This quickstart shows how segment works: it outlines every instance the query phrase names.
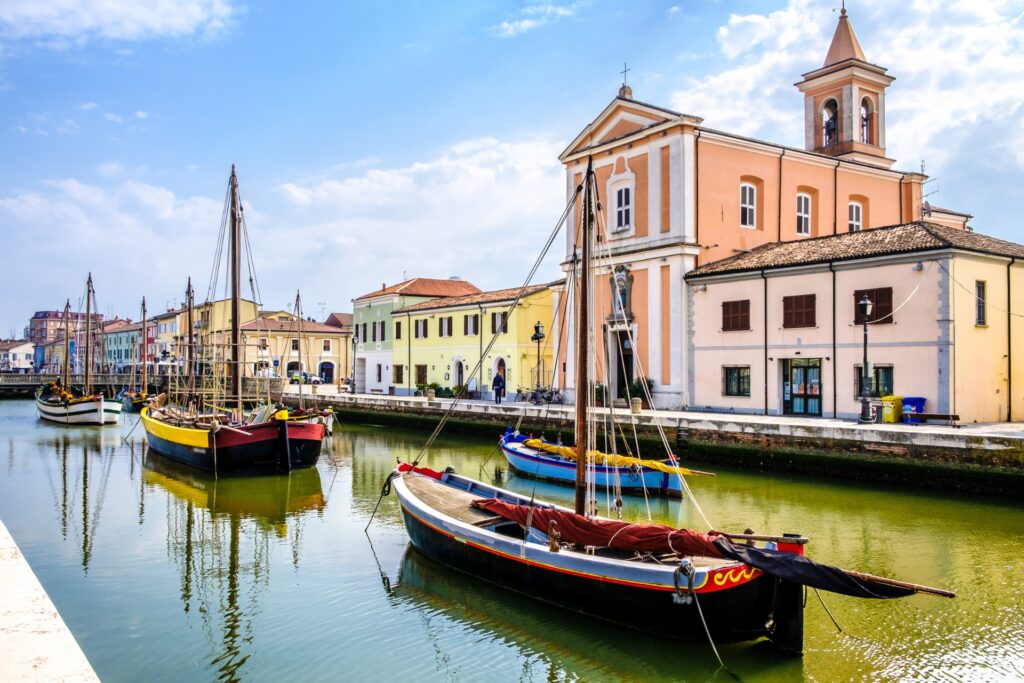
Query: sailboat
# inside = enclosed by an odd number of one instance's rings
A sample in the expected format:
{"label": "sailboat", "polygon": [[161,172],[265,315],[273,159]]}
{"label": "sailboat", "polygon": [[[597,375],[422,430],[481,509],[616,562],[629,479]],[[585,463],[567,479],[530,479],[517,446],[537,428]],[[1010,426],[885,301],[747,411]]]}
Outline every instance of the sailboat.
{"label": "sailboat", "polygon": [[600,517],[593,508],[595,484],[587,462],[594,438],[588,417],[591,389],[588,316],[591,307],[590,256],[595,212],[600,211],[592,162],[557,227],[582,196],[580,282],[577,291],[576,388],[576,457],[574,510],[551,504],[446,470],[441,471],[419,466],[419,461],[443,426],[443,419],[414,462],[397,464],[381,495],[393,488],[413,547],[456,570],[565,608],[665,636],[725,642],[767,638],[785,652],[803,653],[803,606],[806,586],[863,598],[892,598],[923,592],[953,597],[945,591],[815,563],[804,555],[809,540],[798,534],[771,535],[707,533],[649,523],[632,523]]}
{"label": "sailboat", "polygon": [[135,387],[135,368],[133,368],[132,385],[129,389],[121,394],[122,403],[126,412],[137,413],[141,411],[148,397],[148,354],[147,311],[145,297],[142,298],[141,313],[142,317],[139,362],[136,367],[141,366],[141,386]]}
{"label": "sailboat", "polygon": [[63,347],[62,370],[60,380],[39,386],[35,395],[37,411],[41,419],[67,425],[100,425],[117,423],[122,407],[121,403],[104,397],[102,393],[93,392],[92,383],[92,306],[95,295],[91,273],[88,277],[86,291],[84,353],[84,383],[82,387],[72,387],[70,366],[71,344],[70,301],[66,302],[63,317]]}
{"label": "sailboat", "polygon": [[[290,421],[288,411],[272,405],[260,405],[247,413],[242,390],[243,350],[241,340],[241,252],[243,248],[241,205],[236,172],[232,165],[227,202],[230,285],[230,338],[226,362],[227,384],[223,405],[207,403],[207,395],[195,392],[192,385],[180,404],[169,402],[165,393],[157,397],[140,412],[150,448],[157,453],[191,466],[219,473],[276,473],[315,466],[318,461],[326,426],[318,421]],[[199,362],[195,355],[194,325],[192,319],[192,294],[190,283],[188,294],[188,315],[185,370],[190,381],[194,380]]]}

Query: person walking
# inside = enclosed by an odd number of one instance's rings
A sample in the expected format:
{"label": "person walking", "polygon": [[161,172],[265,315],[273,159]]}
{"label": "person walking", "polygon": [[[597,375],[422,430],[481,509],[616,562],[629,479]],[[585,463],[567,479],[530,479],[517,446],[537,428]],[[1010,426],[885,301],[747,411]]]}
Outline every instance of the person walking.
{"label": "person walking", "polygon": [[496,373],[492,381],[492,388],[494,392],[495,403],[499,405],[501,404],[501,400],[505,389],[505,381],[503,376],[499,373]]}

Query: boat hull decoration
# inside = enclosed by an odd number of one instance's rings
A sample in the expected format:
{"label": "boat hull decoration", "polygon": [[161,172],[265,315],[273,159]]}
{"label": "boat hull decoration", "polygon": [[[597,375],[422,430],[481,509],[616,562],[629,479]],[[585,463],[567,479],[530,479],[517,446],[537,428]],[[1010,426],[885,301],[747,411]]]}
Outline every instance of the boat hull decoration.
{"label": "boat hull decoration", "polygon": [[71,425],[92,425],[117,424],[122,408],[122,403],[105,399],[99,396],[87,399],[68,402],[59,402],[46,400],[37,396],[36,401],[37,412],[39,417],[44,420],[60,424]]}
{"label": "boat hull decoration", "polygon": [[272,473],[314,467],[319,459],[325,428],[323,423],[276,420],[254,424],[245,424],[226,429],[214,430],[179,426],[151,418],[148,407],[142,410],[142,418],[150,448],[160,455],[196,468],[221,473]]}

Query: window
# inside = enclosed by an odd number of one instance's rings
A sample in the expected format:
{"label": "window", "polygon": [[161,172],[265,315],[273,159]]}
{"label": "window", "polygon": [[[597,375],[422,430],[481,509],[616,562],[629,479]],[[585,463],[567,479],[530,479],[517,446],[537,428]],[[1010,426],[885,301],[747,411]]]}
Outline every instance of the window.
{"label": "window", "polygon": [[491,334],[502,332],[503,333],[507,332],[507,312],[491,312]]}
{"label": "window", "polygon": [[631,226],[631,191],[630,187],[622,187],[616,190],[616,231],[622,231],[629,230]]}
{"label": "window", "polygon": [[394,384],[398,385],[404,382],[404,365],[394,365],[393,368],[393,372]]}
{"label": "window", "polygon": [[750,396],[750,366],[722,366],[722,393],[726,396]]}
{"label": "window", "polygon": [[438,333],[440,337],[452,337],[452,315],[438,318]]}
{"label": "window", "polygon": [[742,183],[741,188],[740,222],[741,227],[750,228],[756,228],[756,187],[748,183]]}
{"label": "window", "polygon": [[783,328],[789,328],[816,327],[816,294],[803,295],[783,297]]}
{"label": "window", "polygon": [[323,341],[323,345],[322,349],[326,352],[330,352],[331,350],[331,340],[329,339],[324,339]]}
{"label": "window", "polygon": [[[868,396],[878,397],[892,395],[894,390],[893,369],[892,364],[869,364],[869,379],[871,383]],[[856,389],[855,399],[863,396],[863,378],[862,365],[854,365],[855,379],[854,385]]]}
{"label": "window", "polygon": [[823,138],[822,143],[823,147],[828,147],[838,142],[838,105],[835,99],[830,99],[823,108],[822,119],[823,124],[822,128]]}
{"label": "window", "polygon": [[395,340],[402,340],[402,325],[401,321],[396,321],[395,326]]}
{"label": "window", "polygon": [[382,382],[382,372],[383,364],[376,364],[376,382]]}
{"label": "window", "polygon": [[854,295],[854,325],[863,325],[865,321],[861,315],[858,304],[865,295],[873,304],[872,312],[867,321],[870,324],[889,324],[893,322],[893,304],[892,287],[863,290],[855,290]]}
{"label": "window", "polygon": [[811,232],[811,196],[801,193],[796,195],[796,231],[798,235],[810,236]]}
{"label": "window", "polygon": [[372,339],[370,340],[375,342],[378,341],[378,325],[375,321],[372,325],[371,330]]}
{"label": "window", "polygon": [[297,339],[292,339],[291,342],[291,350],[294,351],[299,351],[299,340]]}
{"label": "window", "polygon": [[872,144],[871,133],[871,99],[864,97],[861,102],[860,113],[861,142],[865,144]]}
{"label": "window", "polygon": [[986,281],[976,281],[975,285],[976,297],[976,325],[983,326],[987,325],[986,318]]}
{"label": "window", "polygon": [[849,202],[849,219],[848,232],[857,232],[862,230],[862,226],[863,206],[858,202]]}
{"label": "window", "polygon": [[422,385],[427,383],[427,365],[415,365],[415,377],[417,385]]}
{"label": "window", "polygon": [[479,332],[479,314],[473,314],[471,315],[464,315],[464,335],[469,336],[476,336]]}
{"label": "window", "polygon": [[362,332],[360,336],[360,339],[365,342],[368,338],[367,333],[367,323],[362,323],[361,328],[362,326]]}
{"label": "window", "polygon": [[750,305],[749,300],[741,300],[737,301],[727,301],[722,303],[722,331],[746,331],[750,329],[750,321],[749,317]]}
{"label": "window", "polygon": [[378,323],[379,327],[379,341],[386,341],[386,321],[381,321]]}
{"label": "window", "polygon": [[414,337],[418,339],[419,338],[428,338],[428,320],[424,319],[419,320],[414,320]]}
{"label": "window", "polygon": [[268,350],[268,338],[260,337],[258,343],[258,348],[261,350]]}

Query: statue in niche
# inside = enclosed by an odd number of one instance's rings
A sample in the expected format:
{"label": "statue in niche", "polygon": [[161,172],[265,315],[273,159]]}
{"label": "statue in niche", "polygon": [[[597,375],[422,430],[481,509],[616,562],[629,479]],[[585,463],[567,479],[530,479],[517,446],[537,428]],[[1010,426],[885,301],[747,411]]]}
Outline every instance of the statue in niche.
{"label": "statue in niche", "polygon": [[610,278],[611,298],[612,302],[610,320],[614,322],[626,322],[632,320],[631,305],[631,292],[633,280],[633,276],[625,265],[620,265],[615,268]]}

